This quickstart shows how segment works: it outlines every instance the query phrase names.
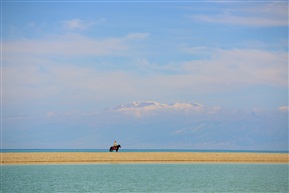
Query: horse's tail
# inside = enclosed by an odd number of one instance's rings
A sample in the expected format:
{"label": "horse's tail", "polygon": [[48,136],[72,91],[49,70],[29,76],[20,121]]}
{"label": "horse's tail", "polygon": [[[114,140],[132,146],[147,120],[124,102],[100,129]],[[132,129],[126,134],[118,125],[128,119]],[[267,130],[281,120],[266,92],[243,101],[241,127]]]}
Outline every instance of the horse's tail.
{"label": "horse's tail", "polygon": [[109,151],[112,152],[112,147],[110,147]]}

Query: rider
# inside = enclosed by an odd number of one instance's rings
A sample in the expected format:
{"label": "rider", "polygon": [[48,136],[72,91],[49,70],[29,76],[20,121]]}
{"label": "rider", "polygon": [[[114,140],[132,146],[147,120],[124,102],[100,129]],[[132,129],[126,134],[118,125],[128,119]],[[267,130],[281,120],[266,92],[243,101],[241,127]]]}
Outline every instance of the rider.
{"label": "rider", "polygon": [[117,148],[117,143],[118,142],[114,141],[114,146],[113,144],[114,148]]}

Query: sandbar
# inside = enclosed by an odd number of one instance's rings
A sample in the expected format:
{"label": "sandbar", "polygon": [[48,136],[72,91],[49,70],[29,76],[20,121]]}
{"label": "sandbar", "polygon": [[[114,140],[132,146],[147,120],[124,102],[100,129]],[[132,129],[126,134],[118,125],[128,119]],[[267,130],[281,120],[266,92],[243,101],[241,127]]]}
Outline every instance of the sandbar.
{"label": "sandbar", "polygon": [[28,152],[26,153],[0,153],[0,165],[15,164],[85,164],[92,163],[90,164],[105,163],[284,163],[289,164],[289,153],[241,153],[205,152],[117,152],[69,152]]}

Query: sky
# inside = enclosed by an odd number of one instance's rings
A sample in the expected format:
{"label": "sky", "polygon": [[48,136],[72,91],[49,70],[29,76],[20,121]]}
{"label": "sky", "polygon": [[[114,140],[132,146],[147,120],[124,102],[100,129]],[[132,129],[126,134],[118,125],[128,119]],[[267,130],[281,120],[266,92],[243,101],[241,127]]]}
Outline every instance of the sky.
{"label": "sky", "polygon": [[[45,1],[10,1],[2,0],[1,5],[1,111],[1,148],[108,148],[116,140],[125,148],[153,148],[258,150],[288,150],[288,1],[282,1],[145,1]],[[153,101],[169,105],[176,104],[174,108],[152,107],[135,107],[119,110],[114,108],[122,104],[128,104],[134,101]],[[202,104],[201,109],[193,107],[189,103]]]}

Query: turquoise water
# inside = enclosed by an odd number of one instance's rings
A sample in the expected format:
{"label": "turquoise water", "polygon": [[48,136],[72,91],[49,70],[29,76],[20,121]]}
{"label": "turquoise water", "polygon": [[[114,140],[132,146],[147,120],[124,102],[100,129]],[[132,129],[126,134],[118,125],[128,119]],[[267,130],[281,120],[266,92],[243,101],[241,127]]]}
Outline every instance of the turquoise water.
{"label": "turquoise water", "polygon": [[90,164],[86,165],[9,165],[1,166],[1,174],[2,178],[0,186],[3,193],[10,192],[16,193],[19,192],[284,192],[288,192],[288,164]]}

